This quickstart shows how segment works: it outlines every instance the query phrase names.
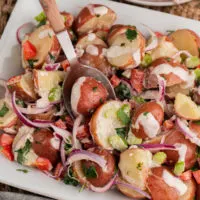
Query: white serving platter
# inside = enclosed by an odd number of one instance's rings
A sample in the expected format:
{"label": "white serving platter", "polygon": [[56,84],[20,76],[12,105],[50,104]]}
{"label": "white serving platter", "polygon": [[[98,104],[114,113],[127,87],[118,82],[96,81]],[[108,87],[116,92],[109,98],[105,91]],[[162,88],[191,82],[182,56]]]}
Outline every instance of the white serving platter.
{"label": "white serving platter", "polygon": [[[25,168],[14,162],[10,162],[0,155],[0,182],[39,194],[62,200],[86,200],[90,199],[95,200],[109,200],[113,199],[118,200],[123,200],[127,199],[118,192],[112,191],[102,194],[95,193],[85,190],[80,193],[78,188],[65,185],[61,182],[59,182],[48,177],[39,171],[34,169],[28,169],[29,173],[25,174],[15,170],[21,168]],[[89,3],[99,3],[107,5],[117,13],[118,17],[117,23],[140,25],[140,23],[146,24],[154,30],[164,32],[167,30],[174,30],[180,28],[189,28],[200,34],[200,22],[191,20],[162,13],[137,7],[105,0],[57,0],[60,10],[66,10],[76,15],[80,10],[83,7]],[[12,76],[18,74],[22,71],[20,59],[20,47],[16,39],[16,31],[19,26],[27,22],[32,21],[37,14],[41,12],[41,8],[39,4],[39,0],[18,0],[15,8],[8,23],[0,42],[0,78],[7,79]]]}
{"label": "white serving platter", "polygon": [[[178,4],[174,2],[176,1],[170,0],[164,0],[166,1],[158,0],[156,3],[156,0],[124,0],[127,2],[134,3],[139,5],[152,6],[160,7],[167,6],[173,6]],[[192,1],[190,0],[183,0],[179,3],[182,4]]]}

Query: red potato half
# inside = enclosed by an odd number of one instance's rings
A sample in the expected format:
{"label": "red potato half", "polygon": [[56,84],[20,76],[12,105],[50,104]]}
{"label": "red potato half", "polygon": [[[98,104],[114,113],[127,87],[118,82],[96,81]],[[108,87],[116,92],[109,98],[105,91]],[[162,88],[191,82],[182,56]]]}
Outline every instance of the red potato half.
{"label": "red potato half", "polygon": [[7,86],[9,90],[11,93],[15,91],[16,91],[16,96],[22,100],[25,101],[31,102],[36,100],[37,99],[37,95],[34,90],[34,85],[32,73],[27,73],[22,75],[16,76],[15,76],[11,78],[7,81]]}
{"label": "red potato half", "polygon": [[[136,137],[140,138],[145,139],[149,138],[148,134],[146,133],[144,128],[139,121],[139,128],[136,128],[136,123],[139,117],[139,116],[144,115],[151,113],[152,117],[154,117],[154,121],[156,122],[156,120],[159,124],[160,125],[162,124],[164,117],[164,113],[163,109],[160,104],[159,104],[155,102],[148,102],[143,104],[135,110],[135,112],[132,121],[132,132]],[[147,124],[147,126],[150,126],[154,124],[152,121],[151,123]],[[153,127],[151,128],[155,129]]]}
{"label": "red potato half", "polygon": [[[110,64],[118,68],[123,69],[133,68],[139,65],[142,59],[144,53],[145,45],[145,39],[141,33],[135,28],[137,27],[122,25],[115,25],[111,30],[108,36],[107,40],[110,47],[107,51],[106,55],[108,60]],[[129,31],[136,31],[136,38],[132,39],[129,38],[127,32]]]}
{"label": "red potato half", "polygon": [[113,23],[115,22],[116,18],[116,14],[114,11],[107,7],[103,5],[97,4],[89,4],[89,5],[83,8],[78,15],[75,21],[75,29],[79,36],[85,33],[93,32],[101,30],[109,30]]}
{"label": "red potato half", "polygon": [[[27,40],[32,43],[35,47],[37,52],[35,57],[32,59],[30,60],[34,60],[33,64],[33,68],[40,69],[45,62],[49,63],[50,62],[55,62],[60,53],[61,48],[59,43],[52,29],[49,25],[43,25],[45,26],[41,26],[29,35],[25,36],[27,37],[22,41],[22,64],[24,68],[32,67],[28,61],[26,60],[25,59],[23,55],[23,45]],[[51,58],[53,55],[54,59]]]}
{"label": "red potato half", "polygon": [[112,100],[114,101],[108,101],[99,107],[98,108],[93,114],[89,125],[90,125],[90,131],[94,141],[97,145],[104,148],[105,149],[109,150],[113,150],[113,148],[109,142],[108,140],[110,136],[112,136],[116,134],[116,128],[120,128],[124,126],[118,119],[117,116],[117,110],[121,108],[124,104],[122,102]]}
{"label": "red potato half", "polygon": [[[196,186],[193,180],[190,180],[186,182],[181,181],[180,179],[171,174],[171,173],[167,168],[161,167],[151,168],[151,172],[147,180],[147,186],[149,190],[153,200],[161,200],[159,199],[166,200],[193,200],[194,196],[195,196]],[[172,187],[166,183],[163,177],[163,174],[164,170],[165,170],[172,175],[172,176],[180,181],[182,185],[178,187],[184,186],[186,189],[184,195],[180,195],[179,191],[174,187]]]}
{"label": "red potato half", "polygon": [[0,129],[7,128],[9,128],[13,126],[17,123],[18,118],[14,111],[13,110],[11,103],[10,102],[9,104],[7,99],[0,99],[0,109],[5,105],[8,109],[8,111],[4,116],[0,117]]}
{"label": "red potato half", "polygon": [[[183,144],[187,146],[187,149],[185,159],[185,170],[187,170],[189,169],[195,164],[196,160],[196,145],[190,142],[190,140],[186,139],[183,133],[182,134],[179,130],[173,129],[175,130],[171,130],[166,136],[164,142],[166,144],[174,145],[178,143]],[[167,155],[167,164],[169,165],[173,165],[178,161],[179,157],[178,152],[173,150],[166,150],[165,152]]]}
{"label": "red potato half", "polygon": [[177,49],[181,50],[185,50],[192,54],[194,56],[199,56],[200,40],[199,36],[193,31],[188,29],[179,29],[169,35],[169,37],[172,41],[174,45],[175,45]]}
{"label": "red potato half", "polygon": [[91,113],[93,111],[105,101],[106,101],[108,94],[107,89],[103,86],[104,85],[93,78],[89,77],[80,77],[74,84],[72,88],[71,97],[71,103],[72,109],[75,114],[80,114],[87,115]]}

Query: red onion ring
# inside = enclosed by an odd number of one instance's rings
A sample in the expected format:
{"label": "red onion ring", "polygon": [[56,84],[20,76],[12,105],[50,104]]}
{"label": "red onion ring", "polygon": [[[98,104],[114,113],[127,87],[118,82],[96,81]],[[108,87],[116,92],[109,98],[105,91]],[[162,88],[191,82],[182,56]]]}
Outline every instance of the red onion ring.
{"label": "red onion ring", "polygon": [[170,145],[162,143],[163,144],[142,144],[138,145],[138,146],[148,150],[151,151],[167,150],[176,150],[176,147],[174,145]]}
{"label": "red onion ring", "polygon": [[73,137],[72,140],[73,148],[76,149],[81,149],[81,145],[79,141],[78,142],[76,135],[77,137],[78,129],[83,119],[83,117],[84,116],[80,115],[75,119],[72,132]]}
{"label": "red onion ring", "polygon": [[50,64],[45,64],[44,69],[47,71],[55,71],[59,69],[60,67],[60,63],[52,63],[54,64],[48,63]]}
{"label": "red onion ring", "polygon": [[19,43],[20,45],[23,39],[24,39],[25,35],[32,32],[35,27],[35,25],[33,23],[29,22],[30,23],[26,23],[21,26],[17,29],[16,36],[17,40]]}
{"label": "red onion ring", "polygon": [[147,192],[143,191],[140,189],[130,184],[121,182],[119,181],[115,181],[116,186],[117,185],[121,185],[128,188],[133,190],[140,194],[149,199],[151,199],[151,197]]}
{"label": "red onion ring", "polygon": [[166,83],[165,79],[159,76],[157,76],[158,80],[159,88],[159,94],[158,101],[163,102],[165,101],[165,93]]}
{"label": "red onion ring", "polygon": [[181,131],[181,133],[183,133],[186,138],[190,140],[190,141],[198,146],[200,146],[200,138],[198,138],[197,134],[191,130],[189,128],[180,118],[177,118],[176,121],[176,123],[178,127]]}
{"label": "red onion ring", "polygon": [[16,114],[22,123],[30,127],[45,128],[50,127],[51,123],[42,121],[43,122],[33,122],[27,118],[21,113],[16,104],[16,92],[13,92],[12,97],[12,103],[13,109]]}
{"label": "red onion ring", "polygon": [[63,139],[60,146],[60,153],[62,164],[64,165],[66,161],[66,155],[64,147],[65,147],[65,142]]}
{"label": "red onion ring", "polygon": [[52,105],[48,105],[48,106],[44,108],[40,108],[32,107],[28,106],[27,108],[23,108],[18,106],[18,110],[19,109],[21,113],[26,114],[40,114],[46,112],[52,108],[53,106]]}
{"label": "red onion ring", "polygon": [[109,190],[115,183],[116,177],[117,179],[118,174],[115,174],[115,175],[105,186],[101,187],[96,187],[91,184],[89,185],[89,189],[93,191],[94,192],[103,193]]}
{"label": "red onion ring", "polygon": [[105,169],[107,164],[106,160],[102,157],[94,153],[84,150],[75,150],[71,152],[64,166],[70,165],[74,162],[82,160],[89,160],[98,164],[101,168]]}
{"label": "red onion ring", "polygon": [[174,59],[182,54],[184,54],[188,57],[192,57],[192,56],[188,51],[184,50],[180,51],[179,51],[174,55],[171,57]]}

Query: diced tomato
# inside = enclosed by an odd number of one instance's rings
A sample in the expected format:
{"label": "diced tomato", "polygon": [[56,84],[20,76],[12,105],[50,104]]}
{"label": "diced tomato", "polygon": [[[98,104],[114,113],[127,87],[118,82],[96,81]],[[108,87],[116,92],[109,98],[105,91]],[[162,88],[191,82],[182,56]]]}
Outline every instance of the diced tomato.
{"label": "diced tomato", "polygon": [[56,166],[54,172],[54,176],[58,178],[60,177],[61,173],[60,172],[63,168],[63,167],[62,163],[59,162]]}
{"label": "diced tomato", "polygon": [[193,179],[192,178],[192,172],[193,171],[189,170],[183,173],[179,176],[181,180],[186,181]]}
{"label": "diced tomato", "polygon": [[173,128],[174,127],[174,123],[170,120],[165,120],[163,124],[163,129],[165,130],[169,130]]}
{"label": "diced tomato", "polygon": [[198,184],[200,184],[200,170],[196,170],[198,171],[194,171],[192,172],[195,179]]}
{"label": "diced tomato", "polygon": [[76,139],[82,140],[82,139],[90,137],[89,128],[87,125],[83,125],[78,128],[78,132],[76,137],[78,138]]}
{"label": "diced tomato", "polygon": [[64,70],[64,71],[68,71],[67,70],[70,66],[70,64],[68,60],[67,59],[63,61],[62,60],[61,65]]}
{"label": "diced tomato", "polygon": [[37,52],[36,48],[31,42],[27,40],[23,45],[23,53],[25,60],[27,60],[31,59],[35,57]]}
{"label": "diced tomato", "polygon": [[14,138],[10,135],[3,133],[4,134],[0,134],[0,146],[4,147],[5,146],[11,145],[13,142]]}
{"label": "diced tomato", "polygon": [[65,123],[60,119],[59,120],[55,122],[55,126],[56,126],[62,129],[66,129],[67,128]]}
{"label": "diced tomato", "polygon": [[110,81],[114,88],[115,87],[116,87],[120,84],[121,80],[115,75],[113,75],[110,80]]}
{"label": "diced tomato", "polygon": [[11,161],[14,161],[14,156],[12,152],[12,147],[13,146],[10,145],[6,146],[0,147],[0,151],[5,157]]}
{"label": "diced tomato", "polygon": [[140,70],[136,69],[133,69],[131,73],[131,80],[130,78],[131,86],[139,93],[141,93],[143,89],[143,88],[144,72]]}
{"label": "diced tomato", "polygon": [[43,171],[48,171],[52,170],[53,167],[51,163],[48,159],[40,157],[38,157],[35,163],[35,166],[39,169]]}
{"label": "diced tomato", "polygon": [[160,32],[155,32],[155,33],[157,37],[161,37],[165,35]]}
{"label": "diced tomato", "polygon": [[67,127],[71,129],[73,128],[73,123],[74,125],[73,121],[70,116],[66,116],[65,119]]}

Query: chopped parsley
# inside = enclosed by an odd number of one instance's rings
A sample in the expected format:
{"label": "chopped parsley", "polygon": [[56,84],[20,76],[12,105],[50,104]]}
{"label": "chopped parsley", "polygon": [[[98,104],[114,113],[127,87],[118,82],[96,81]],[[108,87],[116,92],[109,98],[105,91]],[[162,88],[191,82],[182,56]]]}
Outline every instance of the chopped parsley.
{"label": "chopped parsley", "polygon": [[5,102],[0,110],[0,117],[4,117],[9,111],[9,109],[6,105],[6,104]]}
{"label": "chopped parsley", "polygon": [[99,99],[101,100],[99,100],[101,104],[104,102],[102,98]]}
{"label": "chopped parsley", "polygon": [[146,115],[150,112],[144,112],[143,115],[146,116],[148,116]]}
{"label": "chopped parsley", "polygon": [[200,125],[200,121],[194,121],[192,122],[198,125]]}
{"label": "chopped parsley", "polygon": [[31,143],[29,139],[28,138],[24,146],[24,147],[16,151],[18,153],[17,158],[17,162],[21,164],[23,164],[25,160],[25,157],[29,152],[31,148]]}
{"label": "chopped parsley", "polygon": [[117,112],[117,118],[123,123],[121,124],[127,125],[129,124],[131,120],[130,119],[130,106],[127,104],[123,105]]}
{"label": "chopped parsley", "polygon": [[70,141],[66,140],[68,141],[66,142],[64,148],[66,153],[69,154],[71,152],[72,148],[72,143],[71,145]]}
{"label": "chopped parsley", "polygon": [[56,59],[55,56],[53,56],[49,51],[48,54],[50,58],[51,61],[55,62]]}
{"label": "chopped parsley", "polygon": [[94,166],[90,166],[87,168],[84,164],[83,167],[83,171],[87,179],[88,178],[97,178],[98,176],[96,169]]}
{"label": "chopped parsley", "polygon": [[115,90],[114,88],[117,97],[122,101],[126,99],[130,99],[131,98],[131,94],[129,89],[125,84],[121,83],[116,87],[115,86]]}
{"label": "chopped parsley", "polygon": [[137,34],[138,34],[136,30],[128,29],[127,28],[126,35],[127,39],[131,41],[132,42],[135,38],[136,40]]}
{"label": "chopped parsley", "polygon": [[30,172],[26,169],[16,169],[16,171],[22,172],[26,174],[26,173]]}
{"label": "chopped parsley", "polygon": [[136,168],[141,171],[142,170],[143,162],[140,162],[138,163]]}
{"label": "chopped parsley", "polygon": [[93,92],[96,92],[98,88],[99,87],[94,87],[92,88]]}
{"label": "chopped parsley", "polygon": [[63,180],[65,184],[69,185],[78,186],[79,184],[79,183],[74,176],[74,174],[72,169],[71,166],[67,174],[65,175],[64,180]]}
{"label": "chopped parsley", "polygon": [[197,146],[196,153],[197,158],[200,158],[200,147],[198,147]]}
{"label": "chopped parsley", "polygon": [[26,107],[26,106],[23,100],[18,100],[20,99],[16,100],[16,104],[24,108]]}
{"label": "chopped parsley", "polygon": [[39,23],[37,26],[38,29],[40,26],[46,25],[46,20],[44,20],[40,22]]}
{"label": "chopped parsley", "polygon": [[29,65],[29,67],[34,68],[34,63],[38,61],[37,59],[33,60],[34,59],[31,59],[27,60],[27,61]]}
{"label": "chopped parsley", "polygon": [[127,136],[127,127],[123,127],[121,128],[117,128],[115,129],[117,134],[123,141],[125,145],[128,145],[126,138]]}

